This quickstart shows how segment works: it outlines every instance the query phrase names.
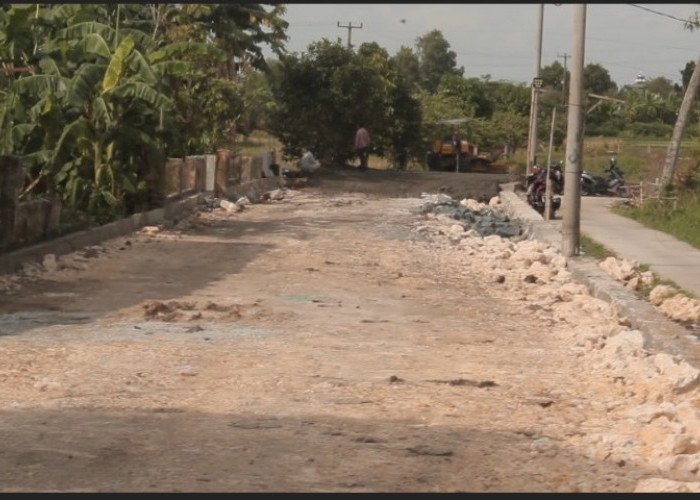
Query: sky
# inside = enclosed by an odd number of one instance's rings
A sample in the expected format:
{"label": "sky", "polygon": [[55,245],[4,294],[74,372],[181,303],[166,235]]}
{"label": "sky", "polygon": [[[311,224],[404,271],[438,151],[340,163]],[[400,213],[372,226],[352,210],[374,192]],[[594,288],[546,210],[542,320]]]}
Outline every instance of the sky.
{"label": "sky", "polygon": [[[310,43],[324,38],[348,44],[348,34],[354,48],[365,42],[376,42],[393,56],[402,45],[414,49],[417,38],[433,30],[439,30],[457,55],[457,67],[464,67],[464,78],[489,76],[491,80],[503,80],[518,83],[531,82],[535,75],[537,60],[538,21],[541,4],[456,3],[450,4],[409,3],[405,4],[360,3],[352,4],[320,3],[312,4],[286,3],[287,11],[283,18],[289,23],[287,49],[291,52],[304,53]],[[700,29],[691,31],[684,28],[683,21],[700,11],[700,4],[595,4],[587,4],[585,33],[584,64],[596,63],[608,70],[612,79],[619,87],[633,83],[639,73],[650,79],[662,76],[674,83],[681,83],[681,71],[689,61],[696,61],[700,53]],[[556,61],[570,69],[574,37],[573,4],[544,4],[541,67],[548,66]]]}

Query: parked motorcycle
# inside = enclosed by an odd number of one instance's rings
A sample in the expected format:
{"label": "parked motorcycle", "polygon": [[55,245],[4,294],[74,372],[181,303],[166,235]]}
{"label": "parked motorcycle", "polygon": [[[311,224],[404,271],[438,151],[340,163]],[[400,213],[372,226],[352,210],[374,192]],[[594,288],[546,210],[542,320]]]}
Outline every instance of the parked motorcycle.
{"label": "parked motorcycle", "polygon": [[612,156],[609,167],[605,171],[609,176],[605,178],[593,174],[584,170],[581,175],[581,194],[584,196],[599,195],[610,195],[624,197],[629,197],[629,189],[624,178],[623,172],[618,168],[616,158]]}
{"label": "parked motorcycle", "polygon": [[[535,164],[531,173],[527,176],[526,181],[527,190],[526,194],[526,198],[528,202],[539,214],[543,215],[546,207],[546,186],[547,170]],[[554,217],[555,212],[561,207],[561,199],[559,195],[563,190],[563,175],[561,171],[561,162],[557,166],[551,165],[550,170],[551,189],[550,196],[550,216]]]}
{"label": "parked motorcycle", "polygon": [[557,195],[563,195],[564,187],[563,163],[564,162],[560,161],[550,165],[550,170],[551,188],[553,193]]}

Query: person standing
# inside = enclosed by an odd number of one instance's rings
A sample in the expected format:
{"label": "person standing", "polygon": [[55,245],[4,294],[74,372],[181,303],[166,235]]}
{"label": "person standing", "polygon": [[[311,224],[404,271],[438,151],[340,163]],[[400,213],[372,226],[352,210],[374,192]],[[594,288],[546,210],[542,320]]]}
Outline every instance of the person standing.
{"label": "person standing", "polygon": [[458,130],[453,130],[452,141],[454,150],[455,162],[455,171],[459,171],[459,165],[461,153],[461,140],[460,135]]}
{"label": "person standing", "polygon": [[355,151],[358,155],[360,160],[360,170],[365,170],[368,166],[368,158],[370,146],[370,137],[368,132],[364,126],[360,124],[357,129],[355,136],[354,147]]}

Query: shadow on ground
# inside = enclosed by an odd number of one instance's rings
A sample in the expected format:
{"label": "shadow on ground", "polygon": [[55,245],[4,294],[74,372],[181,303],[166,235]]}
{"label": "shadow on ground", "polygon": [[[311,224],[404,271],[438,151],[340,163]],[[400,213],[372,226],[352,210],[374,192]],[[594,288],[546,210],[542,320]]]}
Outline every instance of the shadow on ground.
{"label": "shadow on ground", "polygon": [[[320,415],[277,416],[254,414],[205,414],[173,408],[156,408],[151,411],[112,411],[66,408],[59,411],[34,409],[3,412],[0,427],[4,442],[0,463],[2,492],[78,491],[93,492],[342,492],[427,492],[431,491],[514,492],[574,491],[581,479],[621,475],[628,477],[649,475],[632,464],[619,465],[585,459],[572,450],[553,445],[544,452],[533,452],[535,441],[542,439],[525,429],[484,433],[467,428],[435,426],[389,418],[382,421],[351,420]],[[611,492],[609,482],[599,481],[594,490]],[[631,492],[635,487],[629,479],[619,487]]]}

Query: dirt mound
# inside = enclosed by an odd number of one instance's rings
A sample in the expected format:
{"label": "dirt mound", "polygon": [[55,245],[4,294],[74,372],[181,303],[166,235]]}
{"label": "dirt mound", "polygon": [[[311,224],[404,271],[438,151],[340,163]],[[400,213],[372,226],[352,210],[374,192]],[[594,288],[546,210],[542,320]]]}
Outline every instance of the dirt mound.
{"label": "dirt mound", "polygon": [[256,304],[246,306],[238,304],[223,304],[212,302],[208,302],[203,305],[196,302],[182,301],[176,301],[174,300],[165,302],[154,300],[149,300],[141,305],[145,319],[167,322],[185,322],[199,320],[207,320],[219,322],[226,321],[235,321],[243,318],[245,311],[257,306]]}

